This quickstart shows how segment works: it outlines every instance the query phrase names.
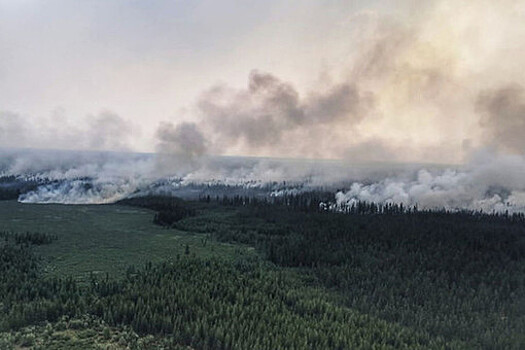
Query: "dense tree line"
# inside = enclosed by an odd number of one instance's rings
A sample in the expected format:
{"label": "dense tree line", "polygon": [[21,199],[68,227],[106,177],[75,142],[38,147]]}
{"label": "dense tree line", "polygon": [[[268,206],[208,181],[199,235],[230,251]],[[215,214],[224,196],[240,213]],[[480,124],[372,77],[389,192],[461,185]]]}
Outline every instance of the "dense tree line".
{"label": "dense tree line", "polygon": [[279,207],[290,210],[296,210],[306,212],[333,212],[352,215],[364,215],[383,214],[388,215],[430,213],[461,215],[467,217],[490,217],[493,219],[501,218],[507,221],[520,221],[525,223],[525,213],[519,212],[509,213],[508,211],[500,212],[484,212],[480,210],[460,209],[432,208],[420,209],[418,205],[408,206],[401,203],[395,203],[391,202],[383,203],[378,203],[359,200],[356,200],[341,204],[336,204],[333,202],[334,192],[316,190],[294,193],[284,193],[273,196],[258,197],[243,195],[203,196],[199,197],[200,202],[210,203],[214,202],[229,206],[242,206],[261,207],[266,206]]}
{"label": "dense tree line", "polygon": [[393,205],[381,206],[370,203],[358,203],[344,215],[319,208],[320,197],[311,194],[309,198],[298,196],[279,202],[241,197],[222,199],[203,198],[197,202],[188,203],[175,198],[159,197],[136,198],[122,203],[154,209],[158,212],[187,212],[182,217],[167,225],[191,232],[207,233],[219,241],[253,245],[265,260],[242,258],[235,260],[196,259],[189,253],[165,263],[131,269],[120,279],[93,277],[88,285],[80,285],[70,278],[44,278],[39,271],[40,261],[33,251],[32,245],[53,243],[52,235],[0,233],[0,329],[14,329],[46,320],[57,321],[64,315],[73,317],[88,314],[112,326],[127,325],[140,334],[155,334],[172,339],[175,344],[188,345],[197,349],[263,349],[452,348],[519,349],[525,347],[525,227],[522,216],[486,214],[475,212],[426,211]]}
{"label": "dense tree line", "polygon": [[15,200],[19,198],[20,194],[33,190],[38,186],[38,181],[20,179],[15,176],[11,175],[0,175],[0,200]]}
{"label": "dense tree line", "polygon": [[171,226],[176,222],[181,220],[186,217],[195,216],[195,209],[189,206],[187,203],[180,199],[175,197],[161,196],[147,196],[145,197],[137,197],[125,199],[118,202],[118,204],[129,205],[151,209],[156,211],[153,221],[156,224],[164,226]]}
{"label": "dense tree line", "polygon": [[17,200],[20,194],[20,190],[6,187],[1,187],[0,185],[0,200]]}
{"label": "dense tree line", "polygon": [[101,319],[92,315],[87,314],[77,317],[62,316],[57,322],[49,322],[28,326],[7,332],[0,333],[0,349],[5,350],[23,349],[40,350],[91,350],[96,349],[115,350],[119,349],[136,350],[167,349],[174,350],[188,350],[188,347],[177,343],[173,338],[164,336],[139,335],[127,325],[111,326]]}
{"label": "dense tree line", "polygon": [[32,244],[46,244],[52,242],[56,237],[47,234],[37,233],[16,234],[9,232],[0,232],[0,330],[16,328],[29,324],[46,320],[55,321],[60,315],[74,313],[77,308],[72,302],[78,294],[78,289],[75,283],[70,279],[60,280],[39,278],[39,272],[40,259],[33,253]]}
{"label": "dense tree line", "polygon": [[329,212],[304,212],[300,210],[286,210],[282,206],[260,205],[239,206],[236,215],[214,215],[212,209],[209,214],[184,220],[176,224],[179,229],[208,233],[217,240],[255,245],[271,262],[284,267],[294,267],[315,275],[318,281],[341,294],[348,306],[420,330],[443,335],[448,339],[467,341],[475,348],[525,348],[525,338],[522,332],[525,327],[525,227],[521,216],[499,215],[465,212],[405,210],[397,213],[351,213],[345,215]]}
{"label": "dense tree line", "polygon": [[333,192],[312,190],[307,192],[286,194],[257,196],[241,195],[237,194],[233,195],[213,196],[207,195],[199,197],[200,202],[210,203],[213,202],[229,206],[281,206],[291,209],[309,212],[317,212],[323,210],[322,206],[319,204],[328,202],[333,199]]}
{"label": "dense tree line", "polygon": [[44,321],[58,322],[64,315],[74,317],[89,314],[102,320],[110,326],[129,325],[139,334],[156,334],[171,338],[173,347],[181,344],[200,349],[352,349],[435,348],[461,348],[461,343],[447,343],[441,337],[413,331],[407,328],[356,312],[342,306],[337,306],[326,293],[314,288],[305,288],[304,283],[292,274],[282,270],[273,268],[256,259],[242,259],[234,261],[204,260],[187,257],[156,265],[149,264],[139,269],[130,268],[124,279],[94,278],[84,287],[69,279],[45,279],[38,275],[37,259],[28,245],[19,243],[6,236],[1,248],[0,330],[14,329]]}
{"label": "dense tree line", "polygon": [[49,244],[53,241],[57,239],[57,236],[46,233],[37,232],[33,232],[17,233],[9,231],[2,231],[0,234],[0,239],[3,238],[7,242],[10,240],[14,240],[15,244],[36,245],[40,245]]}
{"label": "dense tree line", "polygon": [[[349,309],[332,304],[322,293],[306,288],[284,272],[264,267],[257,263],[244,261],[231,264],[223,261],[190,259],[185,258],[168,263],[148,266],[137,274],[128,275],[128,279],[120,283],[105,281],[97,285],[98,294],[104,296],[95,307],[97,314],[109,322],[128,323],[139,332],[173,334],[179,343],[202,349],[339,349],[415,347],[438,348],[445,345],[443,339],[414,331],[354,312]],[[451,348],[460,343],[450,343]]]}

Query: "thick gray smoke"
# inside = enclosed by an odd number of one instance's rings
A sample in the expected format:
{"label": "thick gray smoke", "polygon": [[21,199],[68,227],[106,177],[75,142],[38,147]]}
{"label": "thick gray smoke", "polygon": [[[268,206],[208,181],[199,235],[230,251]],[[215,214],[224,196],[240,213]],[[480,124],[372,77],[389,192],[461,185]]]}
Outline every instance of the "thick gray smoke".
{"label": "thick gray smoke", "polygon": [[219,150],[234,147],[240,145],[253,151],[262,148],[274,147],[280,144],[289,133],[304,130],[325,126],[330,126],[344,119],[358,125],[373,105],[373,98],[369,95],[364,95],[359,92],[356,86],[348,84],[334,85],[320,91],[312,91],[305,97],[301,97],[292,84],[283,81],[271,74],[257,71],[252,71],[249,76],[247,89],[235,90],[222,86],[217,86],[204,93],[198,101],[198,108],[203,119],[202,125],[210,129],[210,133]]}
{"label": "thick gray smoke", "polygon": [[177,175],[181,176],[185,173],[200,166],[200,157],[206,153],[207,149],[207,142],[195,123],[190,123],[186,122],[175,126],[171,123],[162,123],[157,131],[157,137],[159,141],[156,148],[157,153],[156,157],[157,171],[159,175]]}
{"label": "thick gray smoke", "polygon": [[[348,35],[354,45],[339,67],[329,70],[307,89],[299,89],[294,84],[271,73],[254,70],[250,73],[245,88],[234,88],[221,84],[206,90],[193,106],[191,119],[205,139],[210,154],[246,154],[265,156],[347,159],[354,162],[383,161],[461,163],[472,149],[499,145],[501,151],[515,151],[519,147],[523,109],[520,83],[525,83],[525,77],[511,63],[525,56],[525,46],[515,44],[513,60],[499,51],[500,40],[524,43],[525,33],[520,25],[523,14],[509,12],[510,8],[483,0],[469,8],[456,11],[448,0],[440,0],[427,5],[416,5],[417,14],[411,12],[410,21],[374,13],[359,13],[350,19]],[[505,80],[516,82],[505,88]],[[502,72],[501,62],[506,62],[506,70]],[[159,127],[159,135],[163,132],[164,124]]]}
{"label": "thick gray smoke", "polygon": [[164,153],[179,155],[188,158],[193,158],[203,155],[206,151],[207,146],[204,138],[202,134],[194,123],[182,123],[175,127],[171,124],[165,123],[159,128],[157,135],[160,141],[157,149],[157,153],[166,154]]}
{"label": "thick gray smoke", "polygon": [[[192,150],[196,147],[201,152],[206,148],[200,144],[208,144],[211,152],[218,154],[238,148],[253,154],[260,154],[270,150],[282,149],[286,153],[311,153],[312,137],[316,136],[319,142],[331,133],[332,129],[338,125],[344,124],[348,132],[355,128],[373,108],[374,104],[373,94],[369,92],[361,92],[354,83],[345,83],[330,85],[311,92],[302,97],[291,83],[285,82],[271,74],[254,70],[249,75],[247,87],[243,89],[232,89],[225,86],[216,86],[203,93],[198,100],[197,109],[201,122],[197,124],[182,123],[176,127],[163,122],[158,129],[159,150],[164,151],[170,148],[169,144],[175,147],[175,152],[180,154],[182,150],[188,150],[190,154],[199,153]],[[186,137],[186,132],[174,132],[183,129],[192,134]],[[206,141],[202,130],[207,136]],[[323,152],[321,148],[316,152]]]}

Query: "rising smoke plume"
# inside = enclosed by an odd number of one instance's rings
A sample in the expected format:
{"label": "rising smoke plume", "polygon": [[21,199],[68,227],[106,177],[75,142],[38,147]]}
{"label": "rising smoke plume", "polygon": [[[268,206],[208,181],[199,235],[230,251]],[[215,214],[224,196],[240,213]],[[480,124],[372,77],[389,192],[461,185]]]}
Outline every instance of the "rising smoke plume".
{"label": "rising smoke plume", "polygon": [[[522,25],[525,15],[524,5],[517,1],[463,3],[455,4],[447,0],[412,5],[408,18],[381,15],[376,12],[361,12],[348,19],[348,39],[353,45],[342,65],[330,69],[308,91],[299,91],[294,84],[268,72],[251,71],[245,88],[235,88],[222,84],[206,90],[198,99],[193,109],[195,123],[205,139],[211,154],[249,154],[256,155],[322,158],[340,158],[361,162],[366,160],[369,153],[374,161],[413,161],[462,163],[472,150],[497,144],[501,151],[522,152],[523,103],[520,85],[525,83],[525,77],[518,62],[525,57],[525,30]],[[162,134],[162,124],[157,134]]]}
{"label": "rising smoke plume", "polygon": [[361,94],[356,86],[348,84],[336,85],[322,91],[314,91],[302,98],[292,84],[281,80],[271,74],[257,71],[252,71],[249,76],[247,89],[235,90],[222,86],[217,86],[205,92],[198,101],[198,109],[203,119],[203,126],[209,128],[209,134],[214,136],[214,144],[221,150],[241,145],[251,151],[277,146],[284,142],[290,133],[312,129],[332,126],[342,121],[356,125],[364,118],[373,105],[373,97],[368,94]]}
{"label": "rising smoke plume", "polygon": [[[54,180],[21,197],[22,201],[35,202],[99,203],[160,189],[168,193],[190,184],[226,184],[244,187],[262,187],[284,180],[287,188],[275,188],[277,194],[290,189],[328,188],[336,194],[336,203],[342,204],[356,200],[391,201],[432,208],[442,207],[493,210],[525,210],[525,170],[525,100],[524,96],[525,72],[522,67],[525,56],[525,3],[516,0],[464,2],[437,0],[429,2],[399,1],[400,13],[384,15],[377,11],[360,11],[339,24],[341,58],[328,63],[325,72],[312,71],[308,87],[273,73],[255,69],[249,72],[245,86],[217,84],[203,91],[186,114],[160,124],[155,134],[157,155],[124,160],[100,155],[81,164],[69,159],[59,162],[53,159],[49,164],[27,155],[10,156],[3,174]],[[33,126],[25,122],[25,116],[10,112],[0,113],[0,147],[41,147],[52,144],[62,148],[122,150],[137,141],[130,123],[110,112],[88,117],[82,125],[70,125],[60,111],[53,115],[55,122]],[[267,157],[342,159],[343,161],[311,161],[215,157],[240,154]],[[448,166],[434,166],[427,163],[453,164]],[[57,130],[49,125],[67,125]]]}
{"label": "rising smoke plume", "polygon": [[175,126],[171,123],[162,123],[157,131],[157,137],[159,141],[156,150],[157,170],[159,174],[172,175],[181,175],[199,167],[199,158],[205,154],[207,150],[207,142],[199,129],[195,123],[185,122]]}

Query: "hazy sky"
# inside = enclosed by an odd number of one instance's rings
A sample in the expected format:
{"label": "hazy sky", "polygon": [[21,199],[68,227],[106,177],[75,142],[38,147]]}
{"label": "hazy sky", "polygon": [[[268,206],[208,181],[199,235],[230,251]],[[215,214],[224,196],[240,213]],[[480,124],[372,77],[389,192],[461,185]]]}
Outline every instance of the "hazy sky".
{"label": "hazy sky", "polygon": [[0,147],[20,147],[149,151],[228,154],[383,160],[460,162],[471,149],[494,146],[503,152],[522,153],[525,149],[525,24],[525,0],[428,1],[354,1],[273,1],[195,0],[191,1],[85,0],[0,0]]}

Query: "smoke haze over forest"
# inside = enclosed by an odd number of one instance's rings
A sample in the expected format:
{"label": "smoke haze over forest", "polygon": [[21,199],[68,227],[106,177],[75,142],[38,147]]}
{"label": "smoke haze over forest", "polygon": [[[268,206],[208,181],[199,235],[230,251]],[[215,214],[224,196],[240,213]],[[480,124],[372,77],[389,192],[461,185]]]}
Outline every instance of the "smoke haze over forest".
{"label": "smoke haze over forest", "polygon": [[22,182],[37,178],[38,187],[19,197],[22,202],[105,203],[144,191],[167,191],[188,184],[220,183],[251,187],[287,182],[270,188],[269,193],[325,187],[334,192],[334,202],[343,203],[355,200],[417,204],[425,207],[525,211],[525,25],[525,2],[518,0],[488,1],[358,1],[250,2],[240,5],[232,1],[167,2],[99,1],[87,3],[0,0],[0,175],[18,177]]}

